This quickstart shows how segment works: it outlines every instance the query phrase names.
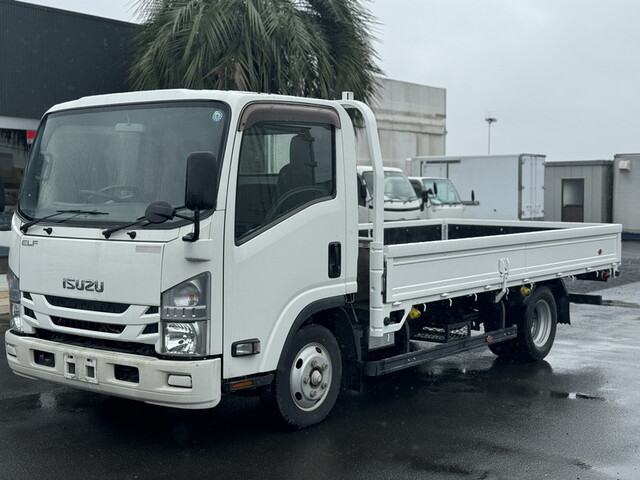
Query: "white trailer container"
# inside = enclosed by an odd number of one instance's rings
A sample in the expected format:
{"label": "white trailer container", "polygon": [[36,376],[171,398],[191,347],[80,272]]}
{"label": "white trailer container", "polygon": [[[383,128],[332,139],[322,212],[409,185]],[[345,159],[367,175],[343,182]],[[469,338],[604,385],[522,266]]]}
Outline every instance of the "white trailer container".
{"label": "white trailer container", "polygon": [[[369,108],[346,95],[341,102],[239,92],[164,90],[91,97],[53,107],[43,119],[34,144],[11,227],[9,266],[10,327],[4,335],[8,364],[17,375],[172,407],[199,409],[217,406],[223,394],[254,392],[291,427],[298,428],[320,422],[331,411],[341,387],[358,389],[363,376],[381,375],[473,348],[488,347],[496,354],[531,360],[544,359],[553,345],[557,323],[569,323],[569,297],[562,279],[575,276],[604,279],[617,273],[620,260],[620,225],[610,225],[449,219],[384,222],[384,172],[374,116]],[[355,133],[348,110],[358,110],[365,124],[373,171],[373,222],[358,223],[358,196],[367,193],[357,182]]]}
{"label": "white trailer container", "polygon": [[545,156],[534,154],[514,154],[510,155],[445,156],[414,157],[407,160],[407,171],[409,176],[437,176],[449,178],[453,182],[464,199],[474,191],[477,203],[465,211],[465,218],[516,220],[544,220],[544,172]]}

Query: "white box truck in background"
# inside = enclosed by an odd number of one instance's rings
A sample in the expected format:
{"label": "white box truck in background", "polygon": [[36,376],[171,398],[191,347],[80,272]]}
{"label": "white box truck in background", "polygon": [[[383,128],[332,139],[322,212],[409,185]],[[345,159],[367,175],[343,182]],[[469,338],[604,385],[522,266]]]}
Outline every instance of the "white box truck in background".
{"label": "white box truck in background", "polygon": [[443,177],[451,179],[464,199],[473,190],[477,201],[476,205],[466,209],[464,218],[515,220],[544,220],[544,175],[545,155],[533,154],[511,154],[505,155],[450,156],[425,156],[409,158],[406,165],[406,170],[409,176],[435,177]]}

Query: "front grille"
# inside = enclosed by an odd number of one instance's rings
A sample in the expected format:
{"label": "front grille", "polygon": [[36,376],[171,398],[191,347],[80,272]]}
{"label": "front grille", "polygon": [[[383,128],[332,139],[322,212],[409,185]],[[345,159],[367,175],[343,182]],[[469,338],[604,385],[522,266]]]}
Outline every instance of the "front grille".
{"label": "front grille", "polygon": [[52,316],[51,319],[55,325],[63,327],[98,332],[114,334],[119,334],[123,332],[125,327],[124,325],[120,325],[85,321]]}
{"label": "front grille", "polygon": [[129,307],[129,305],[120,303],[96,301],[54,296],[46,296],[45,298],[50,305],[57,307],[105,313],[118,314],[124,313]]}
{"label": "front grille", "polygon": [[92,348],[109,351],[125,353],[154,357],[160,356],[155,351],[154,345],[143,344],[131,342],[125,342],[101,339],[85,337],[40,329],[36,329],[36,337],[42,339],[79,347]]}
{"label": "front grille", "polygon": [[158,323],[151,323],[153,324],[148,324],[145,328],[142,333],[143,335],[152,334],[158,333]]}

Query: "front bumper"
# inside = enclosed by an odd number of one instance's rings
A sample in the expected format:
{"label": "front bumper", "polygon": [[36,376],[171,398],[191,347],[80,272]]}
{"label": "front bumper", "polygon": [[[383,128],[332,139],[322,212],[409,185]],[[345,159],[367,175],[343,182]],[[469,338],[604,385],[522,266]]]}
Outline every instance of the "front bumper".
{"label": "front bumper", "polygon": [[[133,399],[164,406],[188,409],[201,409],[214,407],[219,403],[221,396],[221,359],[215,359],[184,361],[166,360],[129,354],[105,351],[66,345],[36,338],[19,336],[8,330],[5,334],[7,358],[10,368],[17,374],[28,378],[45,380],[72,387],[120,397]],[[119,371],[135,371],[137,368],[137,376],[123,378]]]}

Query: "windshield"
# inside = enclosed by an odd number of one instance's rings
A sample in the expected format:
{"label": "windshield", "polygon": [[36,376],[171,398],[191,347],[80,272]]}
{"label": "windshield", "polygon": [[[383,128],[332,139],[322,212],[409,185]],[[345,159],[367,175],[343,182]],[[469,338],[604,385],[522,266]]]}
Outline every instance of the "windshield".
{"label": "windshield", "polygon": [[[401,172],[391,171],[385,171],[384,174],[385,179],[384,190],[384,201],[412,201],[417,199],[417,197],[414,190],[405,174]],[[365,171],[362,174],[365,181],[370,192],[373,193],[373,171]]]}
{"label": "windshield", "polygon": [[[63,210],[101,211],[102,215],[76,215],[68,219],[69,223],[103,224],[132,222],[144,215],[145,208],[152,202],[165,201],[176,207],[184,204],[186,160],[191,152],[212,152],[218,159],[222,158],[225,134],[229,116],[227,106],[216,102],[174,102],[161,104],[114,106],[56,113],[47,116],[40,129],[24,178],[18,205],[19,211],[26,219],[41,218]],[[62,215],[51,222],[66,218]]]}
{"label": "windshield", "polygon": [[423,183],[425,190],[431,189],[433,192],[435,183],[437,190],[437,194],[429,196],[430,202],[435,205],[440,204],[450,204],[461,203],[459,195],[451,181],[447,179],[427,179],[423,179]]}

